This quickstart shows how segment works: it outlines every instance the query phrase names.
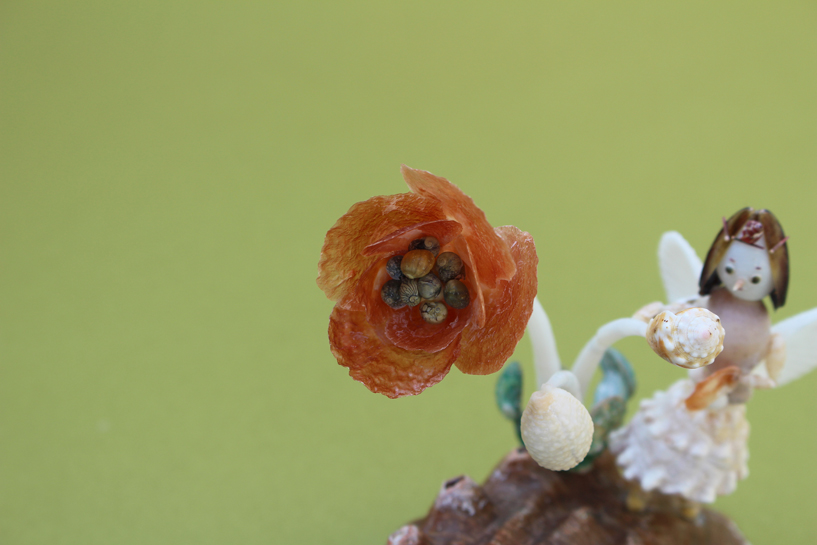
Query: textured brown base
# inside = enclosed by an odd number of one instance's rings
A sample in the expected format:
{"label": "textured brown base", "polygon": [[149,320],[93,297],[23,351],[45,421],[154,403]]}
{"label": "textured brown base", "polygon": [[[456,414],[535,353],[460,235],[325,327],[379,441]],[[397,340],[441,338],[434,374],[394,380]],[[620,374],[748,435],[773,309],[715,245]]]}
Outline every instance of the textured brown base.
{"label": "textured brown base", "polygon": [[497,467],[482,487],[465,475],[445,482],[428,515],[423,519],[402,527],[389,537],[388,545],[615,545],[675,545],[686,544],[749,545],[733,523],[718,513],[703,508],[693,522],[677,514],[678,505],[672,497],[655,498],[643,512],[630,512],[625,505],[628,489],[608,452],[600,457],[592,470],[584,474],[549,471],[537,465],[525,451],[512,451]]}

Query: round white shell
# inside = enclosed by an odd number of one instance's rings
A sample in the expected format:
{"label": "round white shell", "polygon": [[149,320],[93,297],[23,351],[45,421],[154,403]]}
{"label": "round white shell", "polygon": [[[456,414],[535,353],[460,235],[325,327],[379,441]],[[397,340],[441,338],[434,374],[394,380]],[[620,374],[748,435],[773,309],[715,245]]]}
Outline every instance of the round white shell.
{"label": "round white shell", "polygon": [[693,369],[711,364],[723,349],[724,330],[717,315],[704,308],[690,308],[674,314],[667,310],[655,316],[648,326],[646,338],[652,350],[667,361],[684,368]]}
{"label": "round white shell", "polygon": [[707,503],[713,502],[717,496],[734,492],[738,481],[748,476],[748,452],[747,443],[749,431],[744,404],[730,404],[689,412],[682,402],[694,391],[694,382],[686,378],[675,383],[667,392],[659,391],[650,399],[643,400],[636,414],[628,425],[612,433],[610,437],[610,450],[614,453],[625,478],[638,481],[644,490],[657,490],[666,494],[679,494],[690,500]]}
{"label": "round white shell", "polygon": [[531,456],[540,466],[556,471],[569,469],[581,462],[588,453],[592,440],[594,426],[588,411],[578,399],[565,390],[545,383],[540,390],[532,394],[521,420],[521,433],[527,450]]}

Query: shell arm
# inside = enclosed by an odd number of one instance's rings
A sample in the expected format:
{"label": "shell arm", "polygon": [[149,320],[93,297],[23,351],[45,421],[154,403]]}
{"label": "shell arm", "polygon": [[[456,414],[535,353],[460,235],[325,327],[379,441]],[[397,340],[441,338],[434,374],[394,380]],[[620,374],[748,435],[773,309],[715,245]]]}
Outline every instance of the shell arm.
{"label": "shell arm", "polygon": [[783,336],[779,333],[772,333],[770,337],[766,355],[764,359],[767,373],[769,378],[776,383],[784,366],[786,359],[786,344]]}
{"label": "shell arm", "polygon": [[738,382],[741,376],[741,370],[736,366],[728,366],[714,373],[702,381],[696,384],[694,391],[685,401],[686,410],[693,411],[700,410],[706,408],[716,401],[718,397],[730,391]]}
{"label": "shell arm", "polygon": [[648,343],[654,352],[670,363],[689,369],[697,368],[712,364],[714,360],[722,351],[725,332],[717,315],[704,308],[689,308],[675,314],[669,311],[662,312],[654,317],[648,325],[646,336]]}
{"label": "shell arm", "polygon": [[581,388],[582,398],[586,392],[594,373],[606,350],[618,341],[629,336],[645,336],[647,331],[647,325],[644,321],[633,318],[620,318],[602,326],[584,347],[578,356],[572,368],[572,372],[578,379]]}
{"label": "shell arm", "polygon": [[[817,307],[782,321],[772,327],[772,332],[780,335],[785,343],[785,363],[780,371],[776,381],[779,387],[802,376],[817,367]],[[770,375],[772,370],[767,368]]]}
{"label": "shell arm", "polygon": [[677,314],[685,310],[702,307],[706,308],[709,296],[702,297],[694,297],[689,299],[678,301],[668,304],[664,304],[660,302],[654,302],[644,306],[635,313],[632,317],[643,321],[646,323],[650,323],[654,317],[663,312],[668,311]]}

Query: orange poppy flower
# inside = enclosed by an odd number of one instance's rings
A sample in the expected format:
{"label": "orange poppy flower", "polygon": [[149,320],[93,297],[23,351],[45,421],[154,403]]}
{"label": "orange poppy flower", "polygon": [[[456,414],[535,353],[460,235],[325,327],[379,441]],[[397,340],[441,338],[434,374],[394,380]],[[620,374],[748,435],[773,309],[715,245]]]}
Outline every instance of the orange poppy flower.
{"label": "orange poppy flower", "polygon": [[[511,355],[527,324],[537,287],[536,269],[538,261],[532,236],[512,226],[493,228],[471,198],[446,179],[403,166],[402,174],[412,192],[372,198],[352,206],[327,233],[321,253],[317,283],[329,298],[336,301],[329,323],[330,347],[338,362],[349,369],[349,374],[372,390],[392,398],[417,394],[440,381],[454,364],[466,374],[488,374],[498,371]],[[390,258],[407,252],[411,242],[424,237],[435,237],[439,243],[439,252],[453,252],[461,258],[463,269],[459,279],[467,288],[470,301],[464,308],[446,307],[442,323],[427,323],[417,306],[392,307],[385,303],[380,291],[390,278],[386,266]]]}

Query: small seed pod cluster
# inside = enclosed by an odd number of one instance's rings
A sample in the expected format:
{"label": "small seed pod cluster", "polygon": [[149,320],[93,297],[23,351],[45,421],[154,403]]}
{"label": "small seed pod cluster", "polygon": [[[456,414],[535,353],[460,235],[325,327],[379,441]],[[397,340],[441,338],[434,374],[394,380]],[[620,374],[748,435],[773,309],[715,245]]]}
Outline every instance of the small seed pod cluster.
{"label": "small seed pod cluster", "polygon": [[431,236],[425,236],[411,241],[405,254],[393,256],[386,264],[386,271],[391,279],[381,287],[381,298],[390,308],[398,309],[407,305],[411,307],[420,306],[420,314],[425,321],[432,324],[444,323],[448,314],[448,307],[456,309],[465,309],[470,303],[470,294],[465,283],[461,280],[464,276],[465,268],[461,258],[453,252],[440,252],[439,240]]}

